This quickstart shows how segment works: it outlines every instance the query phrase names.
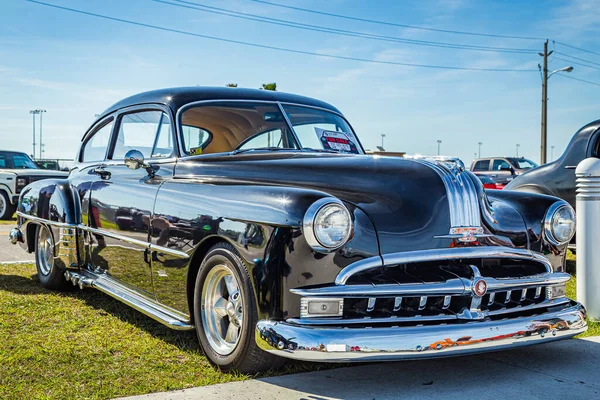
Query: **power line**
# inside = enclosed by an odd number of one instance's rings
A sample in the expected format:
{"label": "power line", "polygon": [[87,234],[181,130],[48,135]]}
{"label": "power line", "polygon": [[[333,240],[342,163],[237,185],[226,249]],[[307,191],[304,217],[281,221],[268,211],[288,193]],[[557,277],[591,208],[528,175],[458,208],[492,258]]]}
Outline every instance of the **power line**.
{"label": "power line", "polygon": [[597,86],[600,86],[600,83],[596,82],[594,82],[578,78],[573,77],[565,74],[559,73],[556,75],[562,76],[562,77],[578,81],[589,84]]}
{"label": "power line", "polygon": [[554,59],[560,60],[577,65],[593,69],[600,70],[600,67],[597,67],[574,61],[564,58],[555,56]]}
{"label": "power line", "polygon": [[462,31],[431,28],[411,25],[401,24],[383,21],[349,16],[310,9],[286,5],[285,5],[263,0],[248,0],[254,2],[288,9],[338,18],[383,25],[400,27],[427,31],[474,36],[490,37],[514,39],[533,40],[543,40],[545,38],[510,35],[506,35],[482,33]]}
{"label": "power line", "polygon": [[[573,46],[562,42],[556,41],[554,42],[563,46],[571,48],[577,50],[600,56],[600,53],[585,49]],[[253,1],[255,0],[251,0],[249,1]]]}
{"label": "power line", "polygon": [[280,47],[249,42],[223,38],[170,28],[103,15],[72,8],[47,3],[35,0],[25,0],[25,1],[49,7],[104,19],[148,28],[190,36],[203,38],[217,41],[242,45],[291,53],[338,59],[371,63],[412,67],[417,67],[435,69],[458,70],[498,72],[533,72],[536,70],[530,69],[489,68],[465,67],[423,64],[396,62],[345,56],[341,56],[324,53],[320,53]]}
{"label": "power line", "polygon": [[574,56],[564,53],[557,51],[556,54],[559,54],[563,56],[571,58],[577,60],[585,62],[591,64],[600,66],[600,63],[598,63],[584,59]]}
{"label": "power line", "polygon": [[409,39],[392,36],[387,36],[355,31],[339,29],[331,27],[307,24],[242,12],[229,9],[221,8],[190,1],[180,0],[173,0],[178,3],[162,0],[154,0],[153,1],[167,5],[184,8],[242,19],[306,30],[345,36],[356,37],[373,40],[392,42],[426,46],[448,48],[464,50],[528,54],[538,53],[535,49],[516,48],[496,47],[443,42]]}

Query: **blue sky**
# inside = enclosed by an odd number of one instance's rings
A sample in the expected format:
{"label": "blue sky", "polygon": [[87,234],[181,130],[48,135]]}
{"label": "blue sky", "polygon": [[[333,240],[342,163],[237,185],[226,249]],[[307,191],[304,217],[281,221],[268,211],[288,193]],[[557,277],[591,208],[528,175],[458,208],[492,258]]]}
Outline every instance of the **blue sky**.
{"label": "blue sky", "polygon": [[[538,55],[457,50],[355,38],[265,24],[171,6],[147,0],[118,1],[114,0],[45,0],[53,4],[195,33],[305,51],[386,61],[485,68],[530,69],[534,72],[488,72],[441,70],[367,63],[280,52],[209,40],[119,23],[59,10],[21,0],[0,0],[0,148],[31,152],[31,108],[44,108],[44,137],[46,156],[73,158],[81,137],[98,113],[125,96],[161,87],[197,85],[220,86],[233,81],[244,87],[258,87],[263,83],[276,81],[279,90],[318,98],[334,104],[347,116],[367,149],[381,144],[381,133],[386,133],[385,146],[387,150],[436,155],[438,139],[442,140],[442,154],[459,156],[468,164],[482,141],[482,156],[514,155],[519,142],[521,155],[539,161],[541,82],[537,66],[541,59]],[[563,42],[600,53],[600,25],[597,20],[600,0],[526,1],[485,2],[476,0],[370,1],[348,0],[272,0],[283,4],[397,23],[442,29],[537,37]],[[543,40],[520,40],[448,34],[345,20],[262,4],[246,0],[189,0],[202,4],[309,24],[403,38],[474,45],[534,49],[542,50]],[[555,145],[554,158],[558,157],[575,131],[588,122],[600,118],[600,87],[557,76],[552,76],[549,86],[548,148]],[[569,76],[600,83],[600,70],[572,64],[576,68]],[[600,64],[600,57],[556,44],[556,50]],[[550,69],[560,68],[570,63],[551,57]]]}

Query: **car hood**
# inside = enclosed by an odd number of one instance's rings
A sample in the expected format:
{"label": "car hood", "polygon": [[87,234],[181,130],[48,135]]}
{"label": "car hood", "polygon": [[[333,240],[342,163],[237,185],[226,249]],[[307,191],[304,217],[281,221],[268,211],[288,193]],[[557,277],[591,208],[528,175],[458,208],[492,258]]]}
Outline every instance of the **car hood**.
{"label": "car hood", "polygon": [[70,173],[65,171],[60,171],[40,169],[0,169],[0,173],[12,173],[18,176],[23,177],[27,177],[32,176],[39,177],[56,178],[67,177]]}
{"label": "car hood", "polygon": [[[276,156],[239,158],[224,162],[203,162],[202,157],[177,165],[176,176],[207,175],[217,179],[224,178],[229,182],[233,180],[307,188],[324,192],[357,206],[369,216],[376,229],[382,254],[404,251],[449,247],[453,239],[439,237],[449,234],[451,226],[450,203],[446,186],[434,163],[395,157],[343,155],[291,156],[280,154]],[[479,213],[478,201],[471,197],[475,212]],[[454,199],[456,205],[456,193],[451,193]],[[525,227],[521,224],[520,231],[525,231]]]}

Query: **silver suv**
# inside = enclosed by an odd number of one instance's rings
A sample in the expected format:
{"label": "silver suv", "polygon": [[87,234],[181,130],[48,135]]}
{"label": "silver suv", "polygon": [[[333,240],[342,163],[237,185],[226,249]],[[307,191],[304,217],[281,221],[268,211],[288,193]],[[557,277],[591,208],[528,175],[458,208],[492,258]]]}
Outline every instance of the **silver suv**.
{"label": "silver suv", "polygon": [[5,220],[11,218],[15,211],[21,189],[30,183],[38,180],[52,178],[63,178],[68,176],[68,172],[55,171],[40,169],[30,157],[26,154],[21,152],[5,151],[0,151],[0,219]]}

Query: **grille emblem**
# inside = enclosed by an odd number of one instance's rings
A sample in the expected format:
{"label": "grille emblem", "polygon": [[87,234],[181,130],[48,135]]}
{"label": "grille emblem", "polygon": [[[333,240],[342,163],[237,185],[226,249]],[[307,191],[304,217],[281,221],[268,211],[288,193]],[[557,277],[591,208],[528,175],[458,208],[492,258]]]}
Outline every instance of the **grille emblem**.
{"label": "grille emblem", "polygon": [[483,279],[476,279],[473,283],[473,292],[475,296],[479,297],[483,297],[487,292],[487,284],[485,280]]}
{"label": "grille emblem", "polygon": [[454,239],[460,242],[467,243],[476,242],[480,238],[494,236],[491,234],[485,234],[481,226],[471,226],[467,227],[452,227],[448,235],[443,235],[433,236],[436,238],[445,238]]}

